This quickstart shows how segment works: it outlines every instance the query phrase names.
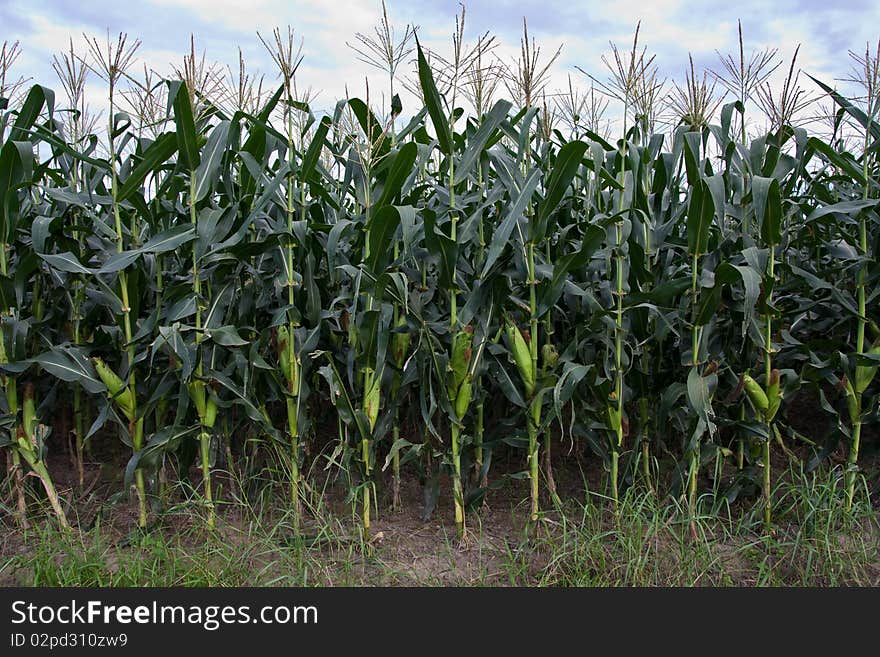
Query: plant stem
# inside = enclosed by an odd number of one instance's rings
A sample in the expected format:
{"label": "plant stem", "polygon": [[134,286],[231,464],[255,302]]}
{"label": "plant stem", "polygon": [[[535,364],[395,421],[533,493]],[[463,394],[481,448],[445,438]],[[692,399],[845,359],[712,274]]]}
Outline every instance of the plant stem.
{"label": "plant stem", "polygon": [[[767,421],[766,426],[768,435],[763,445],[763,464],[764,468],[763,475],[764,518],[765,529],[769,532],[772,522],[770,444],[772,429],[772,421]],[[772,367],[772,318],[768,310],[765,320],[765,352],[764,356],[765,366],[765,391],[770,386]],[[771,282],[774,280],[775,262],[775,246],[771,242],[768,246],[768,276]],[[769,307],[772,300],[772,291],[767,297],[766,302]]]}
{"label": "plant stem", "polygon": [[[119,273],[119,278],[122,306],[124,332],[128,359],[128,383],[134,406],[133,416],[137,416],[137,396],[135,374],[135,364],[136,350],[133,341],[133,335],[130,315],[131,311],[129,299],[127,274],[124,268]],[[113,124],[114,114],[114,98],[115,84],[111,76],[110,87],[110,109],[108,135],[110,151],[111,177],[111,192],[118,252],[122,253],[124,249],[124,239],[120,208],[118,198],[118,176],[116,166],[116,155]],[[145,529],[147,522],[146,499],[144,480],[142,471],[138,469],[135,476],[138,501],[139,515],[138,526]],[[135,431],[132,436],[132,445],[135,452],[140,451],[143,447],[142,441],[144,433]]]}
{"label": "plant stem", "polygon": [[361,457],[365,473],[362,492],[362,522],[363,540],[368,543],[370,539],[370,459],[369,452],[370,448],[369,441],[365,437],[361,442]]}
{"label": "plant stem", "polygon": [[[295,525],[298,529],[301,510],[299,462],[299,432],[298,413],[299,389],[294,389],[293,384],[300,382],[299,361],[296,353],[294,333],[296,326],[293,320],[289,320],[288,328],[290,344],[288,368],[291,373],[291,380],[286,400],[288,424],[291,446],[291,498]],[[287,152],[289,169],[287,180],[287,227],[289,234],[285,253],[288,279],[287,283],[289,313],[294,309],[294,257],[293,226],[295,213],[293,177],[294,157],[294,127],[290,101],[285,108],[288,144]]]}
{"label": "plant stem", "polygon": [[461,430],[459,422],[451,422],[451,435],[453,467],[453,486],[455,517],[455,522],[459,538],[464,537],[465,527],[465,523],[463,493],[461,481],[460,433]]}
{"label": "plant stem", "polygon": [[[198,265],[198,254],[195,245],[192,251],[193,290],[196,300],[195,324],[196,330],[195,338],[197,347],[196,379],[193,384],[201,390],[200,396],[207,401],[208,392],[204,380],[203,359],[200,346],[203,340],[202,329],[202,296],[201,277]],[[208,508],[207,526],[209,530],[213,530],[215,523],[215,512],[212,498],[210,460],[210,446],[211,434],[205,420],[204,414],[200,412],[199,417],[200,431],[199,436],[201,465],[205,498]],[[198,216],[195,204],[196,186],[195,171],[190,171],[189,208],[190,220],[194,229],[198,231]]]}
{"label": "plant stem", "polygon": [[[476,417],[474,429],[475,437],[475,464],[477,475],[477,485],[484,488],[487,486],[487,473],[483,474],[484,464],[484,449],[483,445],[484,427],[484,403],[482,395],[477,403],[476,412]],[[479,383],[475,388],[479,391]]]}
{"label": "plant stem", "polygon": [[615,400],[611,403],[616,403],[618,421],[615,427],[615,437],[612,449],[612,467],[611,471],[612,495],[615,517],[618,513],[619,499],[619,465],[620,451],[623,445],[623,390],[624,384],[622,368],[623,342],[623,302],[624,296],[623,273],[624,261],[622,253],[623,245],[623,234],[622,215],[625,196],[625,166],[626,130],[624,126],[624,137],[621,150],[620,181],[623,188],[620,190],[618,211],[622,214],[615,222],[616,249],[615,254],[616,303],[615,320],[615,379],[614,386]]}
{"label": "plant stem", "polygon": [[[700,255],[695,252],[692,256],[692,272],[691,291],[692,313],[692,341],[691,346],[692,352],[691,367],[696,368],[699,363],[700,328],[697,324],[698,302],[699,291],[698,282]],[[694,522],[696,510],[697,484],[700,456],[700,443],[698,438],[690,454],[690,460],[688,484],[688,506],[691,523]]]}
{"label": "plant stem", "polygon": [[[530,517],[532,522],[537,521],[539,508],[538,492],[539,460],[538,434],[541,418],[541,405],[539,396],[529,400],[530,406],[529,435],[529,458],[531,485],[531,512]],[[538,367],[538,322],[536,292],[535,243],[530,240],[527,250],[527,256],[529,295],[530,329],[529,351],[532,371],[537,377]],[[539,384],[536,380],[535,389]]]}
{"label": "plant stem", "polygon": [[18,450],[41,481],[51,506],[62,527],[67,530],[71,527],[61,506],[59,497],[53,483],[50,475],[44,463],[38,456],[27,450],[22,449]]}
{"label": "plant stem", "polygon": [[[451,446],[453,462],[453,492],[455,512],[455,520],[459,538],[463,538],[465,530],[465,518],[463,492],[461,477],[461,461],[460,448],[461,430],[464,416],[451,423]],[[454,153],[450,152],[448,156],[449,166],[449,174],[448,179],[450,199],[450,237],[453,243],[457,242],[457,232],[458,214],[456,210],[456,202],[454,182]],[[457,306],[457,294],[456,271],[452,275],[452,287],[450,291],[450,327],[454,342],[458,323]],[[455,404],[455,399],[451,399],[451,403]]]}
{"label": "plant stem", "polygon": [[641,441],[642,455],[642,472],[646,487],[650,494],[654,494],[654,487],[652,482],[650,460],[650,437],[648,423],[649,423],[648,406],[648,401],[647,397],[642,397],[639,401],[641,431],[642,433]]}
{"label": "plant stem", "polygon": [[[862,423],[862,392],[856,391],[856,407],[858,411],[858,415],[852,426],[852,435],[846,477],[847,498],[846,507],[848,511],[852,510],[857,475]],[[857,283],[857,291],[859,315],[857,327],[856,348],[856,354],[864,353],[865,343],[865,329],[867,322],[866,291],[866,263],[859,268]],[[865,181],[862,195],[864,200],[870,199],[869,158],[868,150],[873,114],[870,113],[865,135],[863,161],[863,174]],[[866,214],[862,210],[859,221],[859,245],[860,255],[867,260],[868,254],[867,223]]]}

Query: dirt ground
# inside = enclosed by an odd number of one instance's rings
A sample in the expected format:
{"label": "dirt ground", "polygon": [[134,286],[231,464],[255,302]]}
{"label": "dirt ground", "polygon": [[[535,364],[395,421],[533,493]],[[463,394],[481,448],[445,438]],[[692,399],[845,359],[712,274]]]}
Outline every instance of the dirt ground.
{"label": "dirt ground", "polygon": [[[490,473],[500,485],[489,492],[484,503],[467,512],[467,533],[463,541],[456,534],[451,505],[451,481],[442,476],[436,510],[425,519],[423,486],[411,470],[402,480],[402,509],[390,510],[390,473],[379,480],[379,501],[373,515],[369,545],[362,544],[356,512],[343,481],[324,481],[324,468],[314,468],[306,496],[321,506],[306,511],[297,538],[285,509],[286,491],[280,482],[271,483],[259,501],[243,502],[235,480],[220,470],[213,476],[220,503],[217,531],[207,539],[198,502],[188,501],[181,488],[172,488],[149,530],[160,534],[171,559],[175,548],[189,555],[203,549],[206,541],[224,547],[231,562],[246,562],[260,584],[283,581],[290,562],[288,547],[298,545],[297,559],[306,559],[320,584],[421,585],[510,585],[616,581],[609,573],[619,573],[621,582],[664,584],[760,584],[768,563],[779,569],[780,582],[802,578],[808,565],[786,561],[786,536],[800,537],[805,516],[798,508],[782,516],[775,555],[770,548],[755,551],[752,546],[759,542],[752,530],[734,534],[724,529],[756,503],[752,496],[737,500],[718,524],[707,523],[697,546],[686,546],[679,516],[655,509],[640,516],[622,530],[601,498],[607,476],[597,458],[573,451],[569,441],[554,442],[554,478],[564,507],[556,507],[542,490],[542,508],[548,509],[535,533],[526,534],[528,481],[505,476],[523,468],[516,452],[500,455]],[[82,538],[99,527],[106,548],[100,555],[101,567],[112,574],[131,553],[146,549],[131,537],[137,521],[136,507],[122,490],[121,476],[128,456],[113,437],[104,437],[94,443],[81,490],[66,446],[53,445],[49,466],[75,529]],[[5,491],[0,521],[5,530],[0,543],[0,585],[32,584],[34,571],[26,556],[34,550],[34,531],[21,532],[8,512],[15,506]],[[858,546],[863,562],[854,583],[880,583],[880,537],[875,523],[850,534],[834,534],[841,555]],[[816,403],[804,402],[789,411],[788,420],[796,431],[819,438],[827,428],[827,418]],[[781,477],[791,476],[792,453],[807,461],[813,448],[795,441],[773,451],[773,470]],[[874,492],[873,509],[879,508],[880,457],[868,449],[862,467]],[[845,463],[847,450],[839,445],[822,468]],[[46,521],[33,511],[29,518],[34,527]],[[199,491],[199,470],[191,468],[192,483]],[[705,563],[690,560],[706,546]],[[689,580],[677,581],[676,574],[694,570]],[[700,488],[711,489],[713,483],[705,474]],[[55,559],[69,558],[61,548]],[[733,470],[732,458],[727,465],[726,476]]]}

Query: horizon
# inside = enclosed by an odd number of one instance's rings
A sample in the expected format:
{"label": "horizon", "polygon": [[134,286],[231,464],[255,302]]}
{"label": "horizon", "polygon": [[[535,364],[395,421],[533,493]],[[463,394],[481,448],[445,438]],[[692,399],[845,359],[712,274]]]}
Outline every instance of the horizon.
{"label": "horizon", "polygon": [[[498,38],[492,54],[508,66],[518,56],[523,18],[527,19],[530,38],[537,42],[543,63],[561,46],[560,58],[551,66],[547,96],[567,89],[569,76],[575,88],[588,91],[591,81],[579,68],[603,81],[609,73],[603,63],[612,43],[628,51],[636,25],[640,24],[640,45],[655,57],[661,79],[666,78],[666,93],[682,82],[689,55],[693,56],[698,81],[704,71],[719,71],[721,55],[738,53],[736,12],[750,16],[742,25],[746,58],[751,51],[775,47],[780,66],[769,82],[778,89],[798,44],[797,68],[851,94],[851,85],[841,81],[850,74],[853,62],[849,54],[877,41],[869,32],[880,20],[880,7],[861,1],[830,7],[815,0],[790,0],[776,4],[776,11],[752,0],[733,8],[718,2],[661,1],[644,8],[628,1],[611,9],[602,5],[578,7],[551,0],[544,2],[476,2],[466,5],[465,41],[471,43],[487,30]],[[26,7],[12,2],[0,3],[0,18],[9,28],[6,39],[21,43],[22,54],[11,73],[54,89],[63,103],[63,90],[51,66],[53,56],[65,51],[71,38],[78,53],[84,53],[83,33],[100,38],[122,32],[141,42],[134,71],[139,72],[144,65],[166,78],[189,50],[190,37],[194,38],[196,54],[220,65],[224,73],[237,70],[239,47],[252,74],[265,76],[264,89],[275,89],[275,69],[257,34],[270,38],[273,28],[291,26],[303,46],[303,61],[297,72],[298,88],[311,94],[314,111],[331,111],[336,101],[347,96],[363,98],[367,82],[371,91],[371,103],[384,112],[388,106],[387,75],[363,62],[352,48],[358,33],[373,34],[381,16],[382,2],[309,3],[301,1],[257,0],[242,15],[233,0],[149,0],[132,8],[101,0],[74,8],[58,0],[41,0]],[[450,52],[456,14],[462,5],[456,2],[388,3],[388,16],[398,39],[408,25],[416,27],[424,48],[445,56]],[[406,118],[419,103],[399,82],[412,75],[414,53],[400,66],[398,87]],[[86,86],[86,99],[97,111],[104,111],[105,85],[91,73]],[[808,94],[820,96],[818,88],[806,77],[799,82]],[[612,102],[610,124],[619,121],[613,115],[621,112]],[[510,96],[502,83],[499,95]],[[712,30],[704,17],[712,17]],[[718,83],[715,94],[725,91]]]}

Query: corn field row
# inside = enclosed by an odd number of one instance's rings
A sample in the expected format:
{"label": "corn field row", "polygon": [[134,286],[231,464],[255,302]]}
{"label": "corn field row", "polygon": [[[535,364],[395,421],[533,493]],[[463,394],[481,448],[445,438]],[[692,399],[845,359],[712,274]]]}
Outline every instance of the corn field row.
{"label": "corn field row", "polygon": [[[500,478],[511,476],[529,481],[528,521],[538,521],[545,505],[558,499],[551,465],[582,454],[605,474],[609,508],[615,509],[623,489],[635,486],[684,500],[693,513],[708,484],[724,499],[761,504],[768,528],[772,522],[773,454],[809,454],[815,468],[843,443],[847,457],[843,505],[850,506],[860,485],[859,443],[877,429],[880,334],[878,327],[878,58],[868,50],[863,59],[865,97],[847,100],[821,81],[809,81],[835,104],[832,138],[820,138],[792,122],[802,91],[764,92],[775,111],[767,134],[747,136],[748,113],[766,76],[761,59],[730,59],[730,91],[723,104],[708,79],[691,69],[676,97],[677,121],[663,133],[651,115],[656,72],[643,50],[615,51],[603,97],[621,105],[623,124],[613,140],[589,124],[583,98],[567,130],[554,123],[540,92],[543,70],[526,35],[513,101],[499,99],[481,47],[457,47],[449,62],[427,54],[409,32],[383,52],[390,83],[390,112],[377,113],[367,99],[345,98],[328,114],[315,113],[295,87],[300,54],[291,32],[265,39],[281,78],[273,95],[254,95],[243,71],[238,102],[217,102],[194,48],[175,78],[131,85],[136,42],[90,40],[88,53],[55,59],[68,103],[38,84],[16,101],[0,99],[0,299],[2,305],[0,446],[8,457],[9,512],[26,523],[26,483],[37,480],[59,523],[68,522],[46,461],[70,440],[81,487],[90,440],[116,434],[131,452],[124,479],[146,528],[168,463],[196,468],[207,527],[214,528],[217,459],[246,476],[259,451],[282,455],[290,510],[303,520],[308,471],[327,469],[347,486],[366,537],[379,506],[375,482],[389,477],[392,507],[420,502],[401,498],[400,481],[408,472],[430,483],[443,474],[458,531]],[[397,64],[414,55],[423,107],[405,114],[394,89]],[[801,435],[789,420],[796,400],[816,400],[833,427],[826,435]],[[85,74],[96,74],[107,84],[106,128],[89,118],[81,99]],[[514,475],[493,471],[493,458],[503,451],[523,466]],[[122,109],[133,88],[141,97],[141,116]],[[70,435],[53,434],[60,415],[70,412]],[[476,112],[461,110],[466,87]],[[550,458],[559,442],[571,448]]]}

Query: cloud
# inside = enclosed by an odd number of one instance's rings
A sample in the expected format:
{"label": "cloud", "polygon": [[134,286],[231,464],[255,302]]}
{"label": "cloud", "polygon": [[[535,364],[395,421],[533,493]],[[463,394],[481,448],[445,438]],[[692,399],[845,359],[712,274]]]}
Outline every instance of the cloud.
{"label": "cloud", "polygon": [[[691,53],[698,67],[717,67],[717,53],[737,50],[737,16],[744,16],[745,48],[778,47],[780,56],[789,59],[800,42],[798,65],[828,82],[846,76],[850,66],[846,50],[862,50],[866,41],[876,40],[880,5],[869,0],[830,3],[825,0],[783,0],[771,4],[758,0],[696,2],[685,0],[620,0],[614,3],[581,3],[568,0],[498,0],[494,2],[474,1],[467,9],[467,36],[471,39],[489,29],[500,39],[495,53],[508,64],[518,57],[523,15],[527,16],[530,34],[539,43],[546,58],[563,42],[563,52],[553,69],[550,88],[565,88],[569,74],[579,84],[589,83],[574,67],[579,66],[602,78],[607,74],[601,56],[609,52],[609,40],[628,49],[637,23],[641,21],[640,40],[654,55],[663,75],[680,80]],[[346,92],[362,96],[368,79],[373,100],[379,102],[387,85],[386,76],[362,63],[345,43],[353,41],[356,33],[373,34],[380,3],[360,0],[321,2],[302,0],[254,0],[243,5],[239,0],[146,0],[136,3],[101,0],[74,4],[64,0],[35,0],[29,3],[0,4],[0,16],[7,38],[20,39],[24,50],[17,73],[57,88],[50,66],[52,54],[62,50],[71,36],[78,40],[82,32],[126,31],[141,39],[140,60],[163,73],[187,51],[190,32],[195,35],[197,48],[225,66],[236,67],[239,45],[252,68],[264,71],[268,84],[276,83],[271,60],[255,35],[290,24],[303,40],[304,59],[298,75],[299,86],[321,90],[318,105],[329,107]],[[417,24],[424,46],[449,54],[455,14],[460,8],[457,0],[415,0],[393,2],[389,8],[393,24]],[[90,100],[101,103],[101,86],[90,85]],[[415,100],[403,93],[405,106],[413,106]]]}

